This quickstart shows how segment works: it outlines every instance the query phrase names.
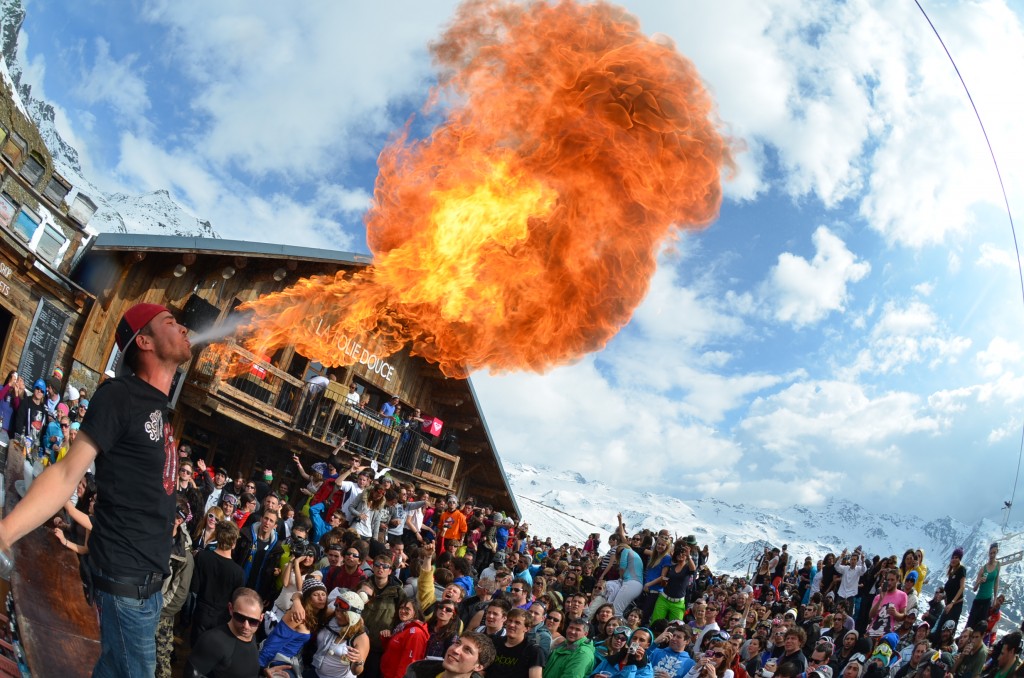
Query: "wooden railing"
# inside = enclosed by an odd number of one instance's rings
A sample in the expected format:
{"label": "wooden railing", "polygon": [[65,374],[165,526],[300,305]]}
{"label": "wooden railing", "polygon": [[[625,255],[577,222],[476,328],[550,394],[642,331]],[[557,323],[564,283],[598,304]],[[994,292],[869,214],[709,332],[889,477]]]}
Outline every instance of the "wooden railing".
{"label": "wooden railing", "polygon": [[[300,409],[303,385],[301,381],[245,349],[233,343],[225,343],[209,347],[199,355],[191,372],[191,381],[212,393],[233,399],[288,426],[292,426]],[[221,370],[229,366],[234,377],[221,378]]]}
{"label": "wooden railing", "polygon": [[[269,416],[283,426],[296,429],[302,434],[332,446],[345,442],[344,448],[378,462],[380,467],[389,467],[447,489],[454,489],[459,458],[431,446],[428,439],[411,426],[395,427],[376,413],[349,403],[340,388],[333,382],[325,393],[313,395],[303,388],[303,382],[236,344],[229,342],[206,348],[197,358],[189,376],[190,383],[264,416]],[[233,376],[222,378],[222,369],[230,365]]]}

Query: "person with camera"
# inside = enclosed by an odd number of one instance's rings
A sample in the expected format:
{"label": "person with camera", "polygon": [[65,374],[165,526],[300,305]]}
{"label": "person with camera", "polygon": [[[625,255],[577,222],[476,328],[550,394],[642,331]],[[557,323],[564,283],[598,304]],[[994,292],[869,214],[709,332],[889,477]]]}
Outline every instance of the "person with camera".
{"label": "person with camera", "polygon": [[713,641],[710,648],[703,654],[686,675],[686,678],[734,678],[734,672],[730,667],[735,656],[735,650],[726,639]]}
{"label": "person with camera", "polygon": [[653,678],[654,675],[649,653],[653,640],[653,634],[649,629],[642,627],[637,629],[630,635],[628,643],[618,652],[602,659],[591,674],[592,678]]}

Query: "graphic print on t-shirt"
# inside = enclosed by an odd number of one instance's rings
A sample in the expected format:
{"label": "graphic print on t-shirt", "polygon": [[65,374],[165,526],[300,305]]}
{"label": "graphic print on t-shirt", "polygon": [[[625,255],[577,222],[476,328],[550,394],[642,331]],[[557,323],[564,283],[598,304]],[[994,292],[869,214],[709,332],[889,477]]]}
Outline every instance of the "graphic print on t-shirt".
{"label": "graphic print on t-shirt", "polygon": [[38,433],[42,431],[44,420],[44,410],[37,410],[34,414],[33,419],[31,423],[31,427],[34,431]]}
{"label": "graphic print on t-shirt", "polygon": [[[165,461],[163,467],[163,484],[165,492],[169,495],[175,492],[178,457],[174,442],[173,430],[169,422],[162,421],[162,412],[156,411],[150,415],[150,421],[146,427],[148,432],[152,423],[162,424],[162,431],[164,442]],[[160,438],[153,437],[151,432],[151,437],[154,441]]]}

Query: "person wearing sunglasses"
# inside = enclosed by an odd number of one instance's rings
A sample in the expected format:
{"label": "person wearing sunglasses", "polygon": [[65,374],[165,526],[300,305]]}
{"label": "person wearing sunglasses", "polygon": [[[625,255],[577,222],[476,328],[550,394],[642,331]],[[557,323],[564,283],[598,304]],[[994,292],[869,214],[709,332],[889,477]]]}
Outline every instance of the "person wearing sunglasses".
{"label": "person wearing sunglasses", "polygon": [[363,622],[362,615],[367,599],[365,593],[349,591],[332,594],[329,602],[332,613],[316,634],[316,649],[311,664],[316,678],[351,678],[361,675],[365,666],[365,659],[369,653],[370,643]]}
{"label": "person wearing sunglasses", "polygon": [[375,557],[372,564],[372,576],[365,582],[370,586],[371,596],[363,612],[363,619],[369,638],[370,650],[366,659],[369,675],[377,675],[384,650],[381,632],[392,628],[397,617],[398,610],[407,599],[402,583],[392,574],[393,566],[389,556],[381,554]]}
{"label": "person wearing sunglasses", "polygon": [[616,650],[619,644],[618,638],[622,636],[629,627],[620,627],[614,631],[612,637],[609,641],[609,653],[599,661],[597,665],[590,675],[602,678],[653,678],[653,670],[649,660],[648,652],[653,642],[653,634],[649,629],[640,628],[632,632],[621,648]]}
{"label": "person wearing sunglasses", "polygon": [[552,639],[551,644],[552,650],[565,642],[565,638],[561,631],[564,614],[561,610],[556,609],[552,609],[545,617],[544,623],[550,634]]}
{"label": "person wearing sunglasses", "polygon": [[448,599],[443,599],[435,605],[432,616],[428,623],[429,633],[426,649],[426,659],[442,659],[444,655],[462,629],[462,624],[458,614],[457,603]]}
{"label": "person wearing sunglasses", "polygon": [[203,550],[215,548],[214,530],[217,524],[225,519],[224,511],[219,506],[214,506],[205,512],[201,520],[197,521],[196,527],[192,535],[193,554],[197,554]]}
{"label": "person wearing sunglasses", "polygon": [[194,645],[187,661],[184,673],[185,678],[215,678],[219,676],[257,676],[260,672],[259,651],[255,638],[256,630],[262,622],[262,601],[256,591],[246,588],[237,588],[227,608],[229,619],[227,623],[211,629],[203,634]]}
{"label": "person wearing sunglasses", "polygon": [[610,629],[606,638],[601,640],[593,640],[595,649],[595,656],[598,660],[610,656],[615,656],[624,648],[633,630],[622,624],[622,620],[618,618],[613,618],[610,622],[618,622],[618,625]]}
{"label": "person wearing sunglasses", "polygon": [[734,673],[731,667],[736,654],[733,648],[727,641],[717,640],[711,646],[686,674],[686,678],[733,678]]}

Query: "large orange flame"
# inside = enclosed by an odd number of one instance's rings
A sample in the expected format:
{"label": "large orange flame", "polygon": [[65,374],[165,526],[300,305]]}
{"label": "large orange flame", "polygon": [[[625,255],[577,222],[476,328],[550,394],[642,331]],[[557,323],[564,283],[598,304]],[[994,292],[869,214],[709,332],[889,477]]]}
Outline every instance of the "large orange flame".
{"label": "large orange flame", "polygon": [[440,78],[431,100],[448,104],[447,118],[426,140],[410,141],[405,134],[381,153],[373,206],[365,219],[374,264],[351,277],[313,278],[248,305],[255,312],[247,347],[264,356],[287,344],[327,365],[353,364],[365,347],[383,358],[408,344],[412,352],[435,362],[448,376],[464,376],[474,369],[542,371],[600,348],[625,324],[646,293],[659,246],[679,228],[704,226],[716,217],[720,203],[720,169],[732,167],[728,145],[715,127],[713,104],[693,65],[667,40],[645,37],[634,17],[612,4],[474,1],[461,5],[455,20],[432,50]]}

